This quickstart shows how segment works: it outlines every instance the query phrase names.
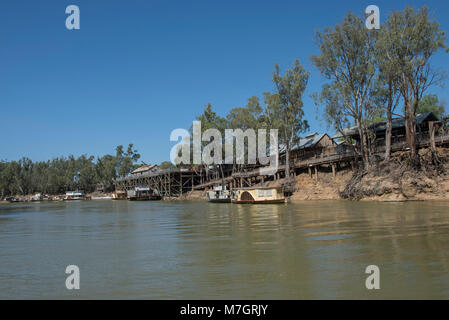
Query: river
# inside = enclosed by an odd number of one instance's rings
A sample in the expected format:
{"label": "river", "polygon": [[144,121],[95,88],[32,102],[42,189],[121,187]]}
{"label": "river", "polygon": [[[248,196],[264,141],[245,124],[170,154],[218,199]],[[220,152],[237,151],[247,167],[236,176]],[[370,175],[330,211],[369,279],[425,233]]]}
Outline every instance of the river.
{"label": "river", "polygon": [[[287,299],[449,299],[449,202],[414,202],[392,203],[332,201],[313,201],[275,205],[243,205],[172,201],[137,202],[119,201],[86,201],[80,202],[29,203],[0,205],[0,299]],[[65,285],[67,275],[65,271],[68,265],[78,265],[80,272],[80,290],[68,290]],[[370,265],[377,265],[380,271],[380,290],[367,290],[365,268]]]}

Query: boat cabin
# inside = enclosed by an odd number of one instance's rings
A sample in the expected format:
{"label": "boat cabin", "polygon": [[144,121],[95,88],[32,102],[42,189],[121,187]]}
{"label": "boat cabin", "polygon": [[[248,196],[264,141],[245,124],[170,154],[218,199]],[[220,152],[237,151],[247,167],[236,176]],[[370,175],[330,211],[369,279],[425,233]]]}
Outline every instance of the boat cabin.
{"label": "boat cabin", "polygon": [[74,200],[83,200],[85,199],[85,195],[83,191],[68,191],[65,196],[63,200],[67,201]]}
{"label": "boat cabin", "polygon": [[230,190],[227,190],[226,186],[218,185],[219,186],[215,186],[213,190],[211,190],[207,191],[206,195],[206,199],[210,202],[231,202]]}
{"label": "boat cabin", "polygon": [[231,196],[231,202],[234,203],[285,203],[285,198],[284,193],[281,187],[249,187],[245,188],[238,188],[232,189]]}
{"label": "boat cabin", "polygon": [[128,200],[134,201],[139,200],[160,200],[162,197],[154,190],[150,189],[150,187],[146,186],[136,186],[135,189],[129,190],[127,190],[127,196]]}
{"label": "boat cabin", "polygon": [[127,193],[124,191],[120,190],[116,190],[116,192],[112,194],[112,199],[115,200],[126,200],[127,198]]}

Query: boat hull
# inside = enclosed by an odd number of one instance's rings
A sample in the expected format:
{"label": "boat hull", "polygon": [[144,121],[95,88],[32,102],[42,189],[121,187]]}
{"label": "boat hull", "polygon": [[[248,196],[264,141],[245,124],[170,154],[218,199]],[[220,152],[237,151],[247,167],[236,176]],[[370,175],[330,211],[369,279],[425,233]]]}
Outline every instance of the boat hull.
{"label": "boat hull", "polygon": [[270,200],[234,200],[230,201],[233,203],[240,204],[276,204],[285,203],[285,199],[274,199]]}
{"label": "boat hull", "polygon": [[163,198],[160,196],[143,196],[139,197],[129,197],[128,200],[133,201],[153,201],[160,200]]}
{"label": "boat hull", "polygon": [[208,202],[217,203],[230,203],[231,201],[231,199],[208,199]]}

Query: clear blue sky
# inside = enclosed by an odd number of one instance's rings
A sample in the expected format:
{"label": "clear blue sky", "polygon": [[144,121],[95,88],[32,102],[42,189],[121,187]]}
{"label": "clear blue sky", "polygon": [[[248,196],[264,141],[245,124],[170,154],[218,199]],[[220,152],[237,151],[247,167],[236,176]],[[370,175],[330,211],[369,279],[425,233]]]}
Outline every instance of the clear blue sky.
{"label": "clear blue sky", "polygon": [[[427,4],[444,29],[449,31],[449,1],[279,1],[151,0],[83,0],[27,1],[0,1],[0,159],[14,160],[26,155],[33,160],[43,160],[62,155],[100,154],[113,153],[116,145],[134,143],[148,164],[168,160],[170,149],[174,143],[169,141],[170,132],[176,128],[187,128],[209,101],[221,116],[234,106],[245,106],[247,98],[274,89],[271,80],[274,62],[280,63],[281,69],[289,67],[296,57],[311,73],[305,100],[305,113],[313,131],[329,131],[324,123],[316,117],[316,109],[308,95],[320,89],[324,80],[310,61],[310,56],[318,52],[313,40],[314,30],[339,23],[349,10],[361,15],[368,4],[377,4],[380,8],[382,21],[392,9],[402,10],[406,4],[417,6]],[[78,5],[81,12],[81,30],[70,31],[65,28],[65,7],[70,4]],[[440,53],[434,60],[434,66],[448,68],[449,54]],[[430,92],[449,102],[448,89],[432,88]]]}

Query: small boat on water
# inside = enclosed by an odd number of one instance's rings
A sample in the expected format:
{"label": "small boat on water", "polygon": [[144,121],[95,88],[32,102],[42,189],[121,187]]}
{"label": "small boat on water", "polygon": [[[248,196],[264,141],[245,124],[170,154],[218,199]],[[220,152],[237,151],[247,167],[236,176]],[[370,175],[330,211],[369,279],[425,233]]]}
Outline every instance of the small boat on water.
{"label": "small boat on water", "polygon": [[31,197],[30,200],[30,201],[34,202],[38,202],[43,200],[43,197],[41,193],[37,193]]}
{"label": "small boat on water", "polygon": [[7,197],[6,200],[7,201],[11,203],[21,202],[20,201],[20,199],[19,198],[11,197]]}
{"label": "small boat on water", "polygon": [[227,203],[231,202],[231,195],[229,190],[226,190],[226,186],[224,186],[218,185],[220,186],[215,186],[213,190],[207,191],[206,196],[207,201],[217,203]]}
{"label": "small boat on water", "polygon": [[250,204],[264,204],[285,203],[286,201],[282,187],[249,187],[247,188],[238,188],[232,189],[231,196],[231,203]]}
{"label": "small boat on water", "polygon": [[91,200],[112,200],[112,197],[110,196],[91,196]]}
{"label": "small boat on water", "polygon": [[83,191],[68,191],[63,199],[65,201],[81,200],[85,200],[85,195]]}
{"label": "small boat on water", "polygon": [[133,201],[142,201],[157,200],[161,200],[162,198],[157,192],[156,190],[152,190],[147,186],[138,186],[133,190],[128,190],[127,192],[127,196],[128,200]]}
{"label": "small boat on water", "polygon": [[127,200],[127,192],[119,190],[116,191],[116,192],[112,194],[112,200]]}

